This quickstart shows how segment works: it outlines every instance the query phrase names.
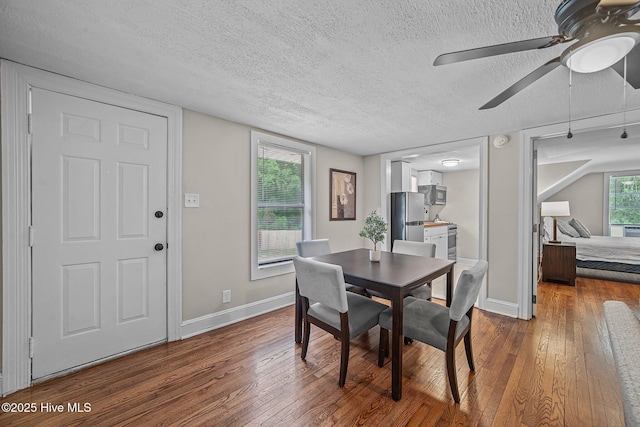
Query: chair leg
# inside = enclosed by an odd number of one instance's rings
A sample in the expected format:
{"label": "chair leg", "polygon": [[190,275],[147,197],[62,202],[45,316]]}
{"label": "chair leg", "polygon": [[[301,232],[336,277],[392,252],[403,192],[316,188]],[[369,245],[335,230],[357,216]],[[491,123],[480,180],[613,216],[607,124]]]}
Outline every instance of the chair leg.
{"label": "chair leg", "polygon": [[378,362],[378,366],[381,367],[384,365],[384,360],[385,356],[388,356],[389,350],[389,331],[384,328],[380,327],[380,332]]}
{"label": "chair leg", "polygon": [[341,355],[340,370],[339,387],[343,387],[345,384],[348,365],[349,356],[349,352],[350,342],[348,338],[346,340],[344,339],[341,340]]}
{"label": "chair leg", "polygon": [[448,345],[446,352],[446,362],[449,382],[452,394],[455,402],[458,403],[460,402],[460,397],[457,382],[457,377],[455,359],[455,346]]}
{"label": "chair leg", "polygon": [[468,331],[464,338],[465,348],[468,364],[471,371],[475,371],[474,363],[473,358],[473,354],[471,338],[471,333],[469,332]]}
{"label": "chair leg", "polygon": [[339,335],[341,343],[341,357],[340,370],[339,387],[343,387],[346,381],[346,377],[349,357],[350,339],[349,324],[348,315],[345,311],[345,313],[340,313],[340,322],[341,326]]}
{"label": "chair leg", "polygon": [[305,317],[303,325],[304,327],[303,336],[302,346],[301,359],[305,361],[308,348],[310,335],[310,324],[307,320],[305,315]]}
{"label": "chair leg", "polygon": [[389,337],[390,331],[387,330],[387,337],[385,347],[385,352],[384,354],[386,358],[390,357],[390,350]]}

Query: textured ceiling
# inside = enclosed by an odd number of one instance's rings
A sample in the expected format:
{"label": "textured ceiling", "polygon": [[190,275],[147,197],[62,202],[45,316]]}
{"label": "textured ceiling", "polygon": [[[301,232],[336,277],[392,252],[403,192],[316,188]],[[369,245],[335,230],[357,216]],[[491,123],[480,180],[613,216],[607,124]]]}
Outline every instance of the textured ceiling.
{"label": "textured ceiling", "polygon": [[[524,129],[568,120],[568,70],[562,66],[494,110],[478,111],[478,107],[546,61],[561,54],[563,46],[436,67],[431,64],[439,53],[557,34],[553,14],[560,0],[372,1],[339,0],[223,1],[197,0],[0,0],[0,57],[260,128],[362,155],[385,152]],[[621,111],[622,79],[611,69],[590,75],[574,75],[573,119]],[[640,108],[640,91],[632,90],[626,103],[631,108]]]}
{"label": "textured ceiling", "polygon": [[538,154],[538,164],[545,164],[558,163],[582,160],[587,162],[589,172],[597,172],[631,170],[636,170],[640,168],[640,124],[625,126],[628,133],[628,138],[620,138],[623,129],[619,126],[574,133],[573,138],[568,139],[563,135],[538,141],[536,145]]}

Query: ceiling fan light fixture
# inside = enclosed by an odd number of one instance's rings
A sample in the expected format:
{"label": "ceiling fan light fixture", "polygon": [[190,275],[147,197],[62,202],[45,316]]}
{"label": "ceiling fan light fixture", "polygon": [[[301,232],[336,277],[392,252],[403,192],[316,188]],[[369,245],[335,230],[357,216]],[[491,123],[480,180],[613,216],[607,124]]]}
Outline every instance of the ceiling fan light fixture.
{"label": "ceiling fan light fixture", "polygon": [[585,43],[579,46],[580,42],[570,48],[563,59],[563,63],[574,72],[585,73],[591,73],[599,71],[612,66],[626,56],[635,46],[640,38],[640,34],[633,32],[624,32],[599,38],[592,40],[584,39]]}
{"label": "ceiling fan light fixture", "polygon": [[461,160],[455,159],[446,159],[441,161],[442,165],[446,167],[454,167],[458,165],[460,161]]}

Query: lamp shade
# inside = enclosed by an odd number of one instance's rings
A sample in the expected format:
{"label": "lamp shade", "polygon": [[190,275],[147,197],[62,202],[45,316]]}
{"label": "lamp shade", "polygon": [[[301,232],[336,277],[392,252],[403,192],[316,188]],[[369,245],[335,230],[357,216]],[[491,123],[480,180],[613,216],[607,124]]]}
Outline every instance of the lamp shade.
{"label": "lamp shade", "polygon": [[570,216],[570,209],[568,201],[560,201],[556,202],[541,202],[541,216]]}

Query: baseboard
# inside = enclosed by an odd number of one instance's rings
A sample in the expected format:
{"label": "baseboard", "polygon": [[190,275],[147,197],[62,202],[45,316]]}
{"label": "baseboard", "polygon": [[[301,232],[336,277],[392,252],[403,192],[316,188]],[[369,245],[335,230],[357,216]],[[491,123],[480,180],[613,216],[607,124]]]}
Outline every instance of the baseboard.
{"label": "baseboard", "polygon": [[476,264],[478,260],[476,259],[461,258],[457,258],[456,261],[457,264],[464,264],[462,265],[472,266]]}
{"label": "baseboard", "polygon": [[181,329],[181,338],[184,339],[232,324],[294,304],[295,298],[293,291],[284,294],[247,304],[182,322]]}
{"label": "baseboard", "polygon": [[484,302],[483,306],[483,310],[494,313],[514,318],[518,318],[519,310],[518,304],[508,302],[491,298],[487,298]]}

